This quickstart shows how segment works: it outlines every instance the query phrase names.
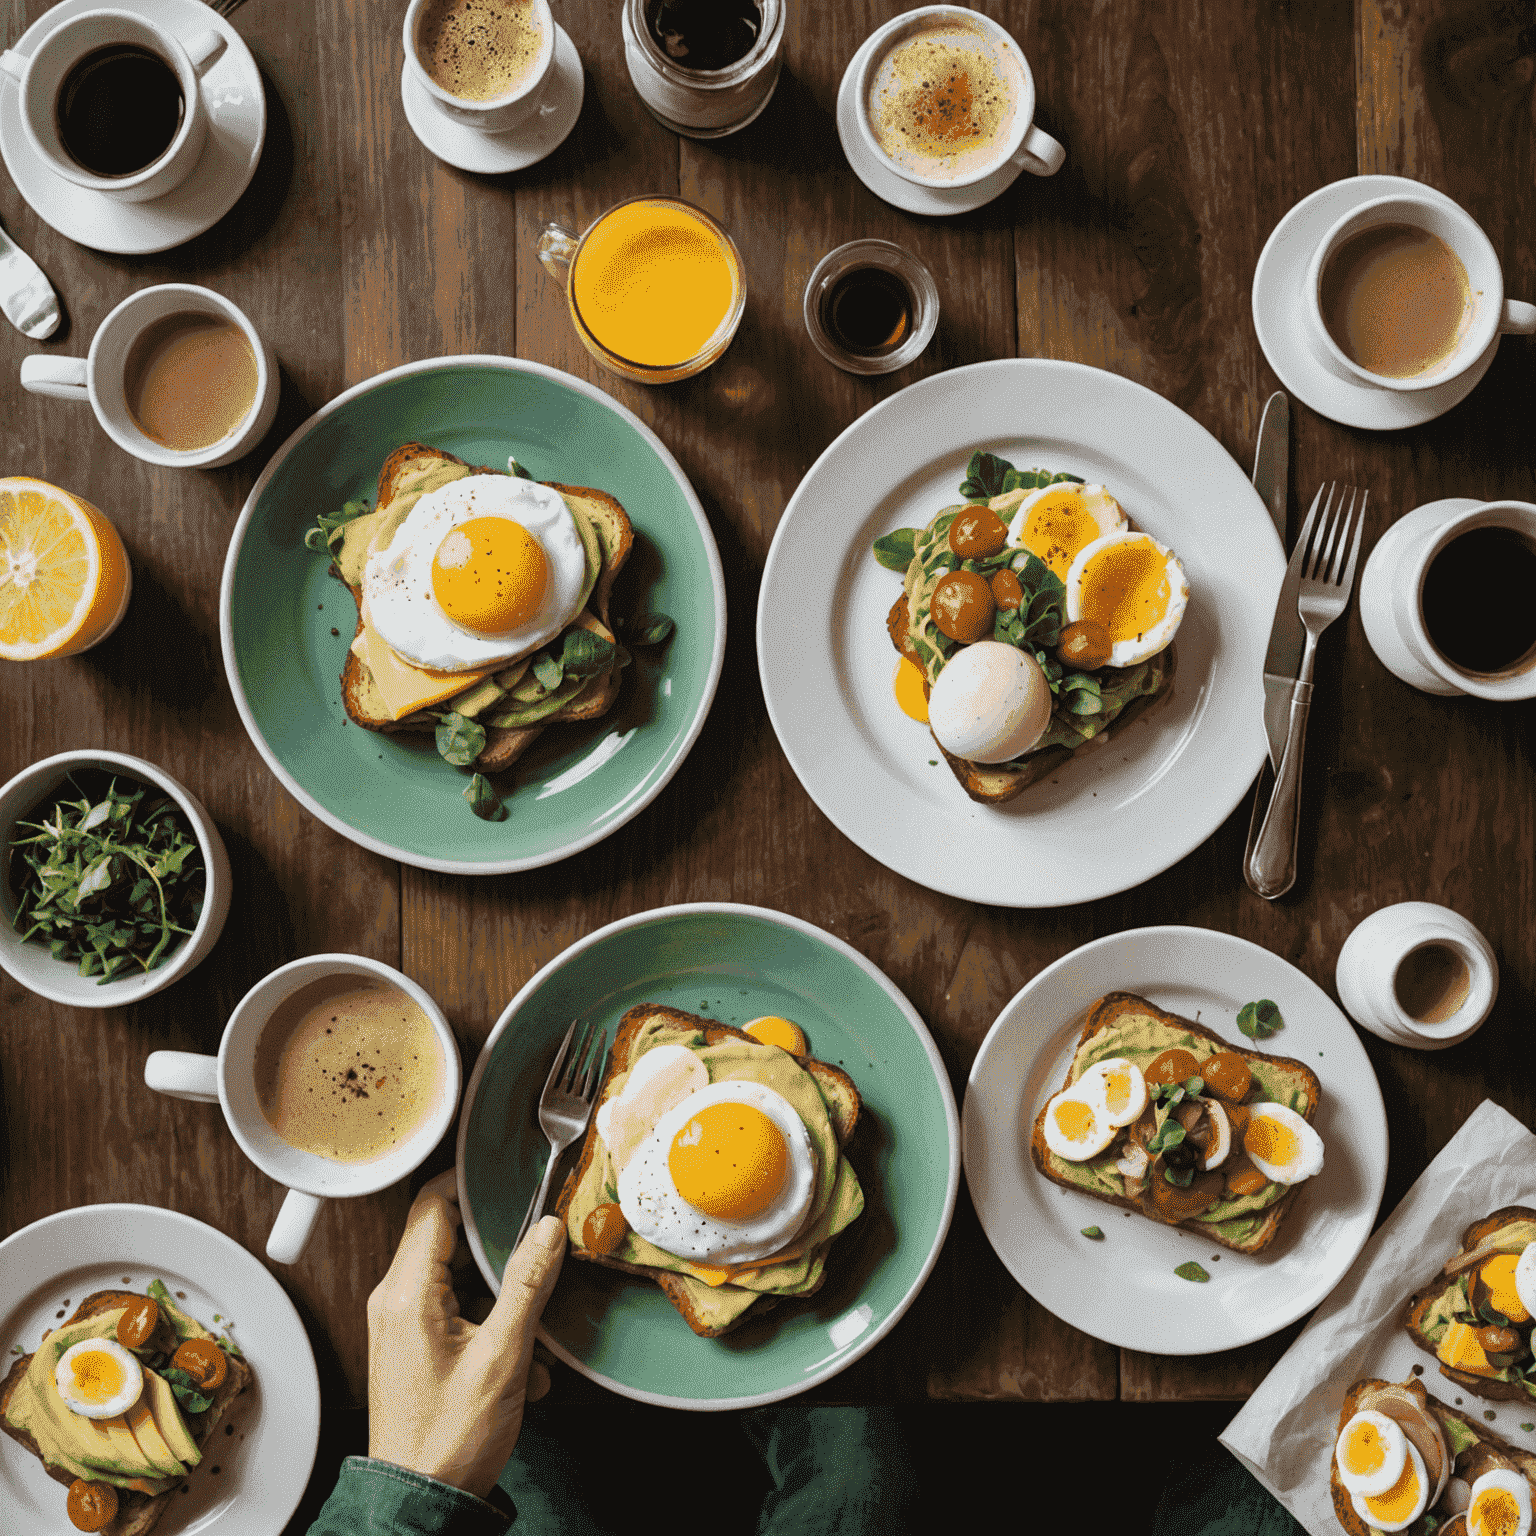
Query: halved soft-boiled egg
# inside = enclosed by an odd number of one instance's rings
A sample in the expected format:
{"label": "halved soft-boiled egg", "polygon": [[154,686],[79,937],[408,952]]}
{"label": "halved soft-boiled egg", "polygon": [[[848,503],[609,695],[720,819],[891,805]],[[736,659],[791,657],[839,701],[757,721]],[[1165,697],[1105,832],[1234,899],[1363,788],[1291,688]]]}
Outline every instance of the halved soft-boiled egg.
{"label": "halved soft-boiled egg", "polygon": [[1081,1075],[1076,1086],[1081,1089],[1090,1078],[1097,1078],[1103,1085],[1103,1116],[1112,1127],[1119,1128],[1131,1123],[1143,1113],[1147,1100],[1147,1091],[1143,1073],[1136,1064],[1124,1058],[1112,1058],[1096,1063]]}
{"label": "halved soft-boiled egg", "polygon": [[1340,1480],[1349,1493],[1364,1496],[1382,1496],[1398,1482],[1408,1461],[1408,1440],[1402,1428],[1395,1420],[1380,1412],[1367,1410],[1355,1414],[1343,1428],[1336,1443],[1336,1459]]}
{"label": "halved soft-boiled egg", "polygon": [[112,1339],[90,1339],[73,1345],[61,1356],[55,1369],[55,1378],[61,1398],[72,1412],[87,1418],[106,1419],[127,1413],[139,1399],[143,1388],[143,1371],[140,1362],[130,1351]]}
{"label": "halved soft-boiled egg", "polygon": [[1324,1160],[1324,1146],[1321,1138],[1302,1116],[1286,1106],[1270,1102],[1262,1102],[1253,1106],[1243,1140],[1244,1149],[1255,1166],[1270,1180],[1288,1186],[1322,1171]]}
{"label": "halved soft-boiled egg", "polygon": [[1007,762],[1030,750],[1046,731],[1051,716],[1052,696],[1046,676],[1033,655],[1012,645],[992,640],[982,640],[961,648],[949,659],[930,690],[928,719],[934,736],[944,749],[958,758],[985,764]]}
{"label": "halved soft-boiled egg", "polygon": [[1085,1078],[1076,1084],[1052,1098],[1046,1109],[1043,1126],[1043,1137],[1049,1150],[1067,1161],[1080,1162],[1101,1154],[1110,1144],[1118,1131],[1106,1112],[1102,1080]]}
{"label": "halved soft-boiled egg", "polygon": [[1524,1476],[1512,1470],[1494,1469],[1477,1478],[1471,1486],[1470,1502],[1465,1514],[1469,1536],[1529,1536],[1532,1525],[1532,1504],[1531,1487]]}
{"label": "halved soft-boiled egg", "polygon": [[1079,552],[1090,543],[1129,527],[1125,512],[1103,486],[1061,482],[1034,490],[1017,503],[1009,524],[1007,545],[1030,551],[1047,564],[1063,580]]}
{"label": "halved soft-boiled egg", "polygon": [[[1513,1286],[1518,1299],[1528,1316],[1536,1316],[1536,1241],[1527,1245],[1518,1257],[1513,1272]],[[1506,1311],[1505,1315],[1513,1317],[1514,1315]]]}
{"label": "halved soft-boiled egg", "polygon": [[1119,532],[1103,537],[1079,551],[1065,577],[1068,622],[1095,620],[1107,630],[1112,643],[1109,666],[1126,667],[1154,656],[1171,643],[1182,621],[1190,591],[1180,560],[1172,551],[1143,532]]}
{"label": "halved soft-boiled egg", "polygon": [[1406,1462],[1397,1480],[1385,1491],[1378,1495],[1351,1494],[1351,1501],[1356,1514],[1368,1525],[1385,1532],[1403,1530],[1417,1520],[1427,1506],[1432,1491],[1422,1457],[1412,1442],[1405,1439]]}

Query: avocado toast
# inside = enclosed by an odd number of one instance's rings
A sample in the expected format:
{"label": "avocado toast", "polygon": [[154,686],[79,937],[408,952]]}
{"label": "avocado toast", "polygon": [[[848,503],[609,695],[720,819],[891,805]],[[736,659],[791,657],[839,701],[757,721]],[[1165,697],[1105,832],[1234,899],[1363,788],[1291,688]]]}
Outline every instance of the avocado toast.
{"label": "avocado toast", "polygon": [[[202,1453],[234,1399],[251,1384],[254,1374],[241,1356],[225,1351],[225,1376],[200,1412],[184,1411],[162,1375],[144,1364],[145,1393],[128,1420],[81,1418],[66,1408],[54,1382],[54,1369],[65,1350],[86,1339],[116,1339],[118,1323],[126,1309],[144,1299],[127,1291],[105,1291],[86,1296],[69,1319],[48,1333],[36,1352],[16,1358],[0,1386],[0,1428],[41,1460],[49,1476],[68,1487],[78,1481],[109,1484],[117,1495],[118,1513],[103,1529],[110,1536],[142,1536],[153,1528],[190,1469],[202,1461]],[[158,1281],[149,1289],[167,1326],[166,1344],[215,1339],[211,1333],[177,1305]],[[60,1528],[65,1524],[61,1497]]]}
{"label": "avocado toast", "polygon": [[[1233,1047],[1209,1030],[1129,992],[1111,992],[1091,1006],[1062,1089],[1070,1089],[1097,1063],[1123,1059],[1146,1071],[1165,1053],[1180,1050],[1194,1058],[1196,1073],[1218,1053],[1244,1062],[1249,1080],[1233,1098],[1202,1088],[1197,1092],[1148,1093],[1145,1111],[1116,1134],[1102,1153],[1082,1161],[1070,1161],[1047,1148],[1045,1125],[1049,1104],[1035,1118],[1029,1151],[1036,1168],[1052,1182],[1193,1233],[1237,1252],[1256,1253],[1271,1243],[1298,1187],[1275,1182],[1254,1167],[1242,1147],[1242,1134],[1256,1106],[1268,1100],[1282,1105],[1311,1122],[1322,1091],[1316,1074],[1301,1061]],[[1165,1122],[1176,1118],[1189,1122],[1191,1138],[1198,1133],[1201,1110],[1212,1119],[1218,1112],[1230,1122],[1231,1148],[1219,1172],[1198,1173],[1183,1183],[1165,1178],[1170,1153],[1157,1149]]]}
{"label": "avocado toast", "polygon": [[[822,1286],[831,1240],[863,1211],[863,1193],[843,1151],[860,1117],[860,1096],[851,1078],[838,1067],[765,1045],[738,1029],[666,1005],[642,1003],[625,1012],[615,1039],[579,1161],[565,1182],[555,1210],[566,1223],[573,1256],[654,1280],[697,1335],[716,1338],[741,1324],[755,1306],[758,1312],[779,1300],[810,1295]],[[613,1251],[600,1254],[590,1244],[589,1220],[599,1207],[615,1206],[618,1199],[617,1176],[609,1150],[597,1129],[597,1109],[622,1090],[628,1074],[645,1053],[660,1045],[680,1045],[695,1052],[707,1067],[712,1084],[737,1078],[763,1083],[788,1099],[805,1125],[818,1162],[816,1195],[799,1229],[780,1252],[750,1265],[719,1267],[675,1257],[630,1231]]]}

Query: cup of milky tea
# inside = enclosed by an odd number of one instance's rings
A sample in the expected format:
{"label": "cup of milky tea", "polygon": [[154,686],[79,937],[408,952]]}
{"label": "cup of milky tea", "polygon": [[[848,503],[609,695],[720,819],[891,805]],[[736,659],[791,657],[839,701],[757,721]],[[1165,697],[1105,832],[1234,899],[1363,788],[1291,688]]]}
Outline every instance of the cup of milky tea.
{"label": "cup of milky tea", "polygon": [[1010,162],[1038,176],[1052,175],[1064,164],[1065,150],[1059,142],[1033,124],[1037,95],[1028,62],[1010,34],[985,15],[957,6],[936,5],[904,13],[877,30],[868,43],[855,83],[858,132],[892,171],[911,182],[937,188],[965,186],[980,181]]}
{"label": "cup of milky tea", "polygon": [[103,430],[119,445],[142,460],[171,467],[214,467],[234,462],[259,444],[275,418],[280,389],[277,360],[243,311],[221,295],[193,284],[167,284],[139,290],[111,311],[96,332],[85,359],[38,354],[22,359],[20,381],[30,392],[89,404]]}
{"label": "cup of milky tea", "polygon": [[1469,215],[1441,195],[1407,191],[1367,201],[1336,221],[1318,245],[1307,271],[1304,321],[1312,348],[1337,375],[1380,388],[1412,392],[1448,383],[1473,365],[1502,333],[1536,332],[1536,306],[1505,298],[1500,262],[1488,237]]}
{"label": "cup of milky tea", "polygon": [[288,1191],[267,1244],[267,1257],[283,1265],[298,1261],[327,1199],[369,1194],[393,1185],[416,1169],[440,1142],[454,1116],[461,1086],[461,1062],[455,1038],[440,1008],[420,986],[387,964],[353,954],[326,954],[293,961],[268,975],[247,993],[227,1022],[217,1057],[177,1051],[153,1051],[144,1065],[147,1086],[174,1097],[220,1104],[235,1139],[255,1164]]}
{"label": "cup of milky tea", "polygon": [[452,119],[484,132],[499,133],[516,129],[541,108],[543,89],[553,67],[556,30],[548,0],[411,0],[404,19],[405,65],[439,110]]}
{"label": "cup of milky tea", "polygon": [[745,276],[739,253],[725,230],[706,212],[678,198],[657,195],[632,198],[601,214],[581,236],[555,222],[545,225],[536,250],[544,267],[564,285],[573,323],[586,349],[608,369],[642,383],[666,383],[698,373],[723,354],[739,326],[745,304]]}

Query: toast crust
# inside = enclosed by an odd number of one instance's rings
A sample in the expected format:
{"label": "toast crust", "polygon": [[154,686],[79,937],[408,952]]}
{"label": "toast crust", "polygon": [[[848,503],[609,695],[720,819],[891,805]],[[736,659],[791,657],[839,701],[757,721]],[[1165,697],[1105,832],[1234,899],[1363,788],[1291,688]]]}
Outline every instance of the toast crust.
{"label": "toast crust", "polygon": [[[185,1479],[177,1478],[174,1486],[159,1495],[148,1495],[131,1489],[117,1489],[120,1513],[104,1530],[103,1536],[147,1536]],[[0,1385],[0,1428],[39,1460],[49,1476],[67,1488],[76,1480],[70,1472],[46,1463],[41,1448],[31,1434],[10,1424],[5,1411],[30,1366],[34,1354],[17,1357]],[[244,1359],[226,1352],[227,1378],[213,1394],[207,1418],[195,1442],[200,1451],[207,1447],[230,1404],[249,1387],[254,1375]],[[141,1293],[108,1290],[87,1295],[69,1318],[55,1325],[60,1329],[143,1298]],[[196,1476],[195,1467],[187,1476]]]}
{"label": "toast crust", "polygon": [[[707,1045],[731,1039],[757,1043],[741,1029],[665,1005],[643,1003],[626,1010],[616,1034],[594,1104],[594,1110],[577,1165],[567,1177],[553,1211],[568,1227],[570,1204],[590,1166],[601,1140],[596,1129],[596,1110],[608,1098],[614,1078],[628,1070],[630,1047],[643,1024],[658,1018],[678,1028],[703,1032]],[[719,1337],[777,1304],[779,1298],[765,1293],[725,1327],[712,1327],[698,1311],[684,1278],[671,1271],[631,1263],[596,1253],[573,1241],[569,1247],[572,1257],[654,1280],[693,1331],[701,1337]],[[818,1082],[840,1151],[852,1136],[861,1112],[860,1095],[851,1077],[840,1068],[797,1053],[792,1058]],[[825,1268],[814,1284],[788,1300],[798,1300],[818,1290],[825,1279]]]}
{"label": "toast crust", "polygon": [[[1320,1082],[1311,1068],[1299,1060],[1236,1047],[1204,1026],[1167,1011],[1134,993],[1118,991],[1109,993],[1092,1005],[1073,1051],[1073,1060],[1088,1040],[1114,1026],[1124,1014],[1149,1014],[1165,1025],[1214,1044],[1218,1049],[1242,1056],[1248,1062],[1258,1061],[1293,1072],[1305,1085],[1308,1102],[1304,1118],[1311,1123],[1321,1094]],[[1193,1233],[1232,1251],[1253,1254],[1271,1244],[1300,1186],[1292,1185],[1264,1211],[1264,1222],[1253,1237],[1239,1244],[1219,1233],[1213,1224],[1190,1218],[1174,1223],[1157,1223]],[[1045,1107],[1035,1118],[1030,1147],[1031,1159],[1040,1174],[1059,1186],[1152,1219],[1138,1202],[1128,1197],[1086,1188],[1052,1169],[1044,1137]],[[1070,1086],[1070,1068],[1059,1092]]]}

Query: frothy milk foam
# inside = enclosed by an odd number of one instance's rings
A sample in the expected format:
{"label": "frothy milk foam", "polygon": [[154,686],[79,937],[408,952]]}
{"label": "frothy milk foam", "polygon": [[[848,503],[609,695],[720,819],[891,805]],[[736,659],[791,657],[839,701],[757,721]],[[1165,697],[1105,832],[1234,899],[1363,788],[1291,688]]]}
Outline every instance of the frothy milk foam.
{"label": "frothy milk foam", "polygon": [[421,65],[434,82],[449,94],[472,102],[493,100],[517,91],[538,64],[543,45],[543,35],[531,0],[433,0],[422,9],[416,30],[416,46]]}

